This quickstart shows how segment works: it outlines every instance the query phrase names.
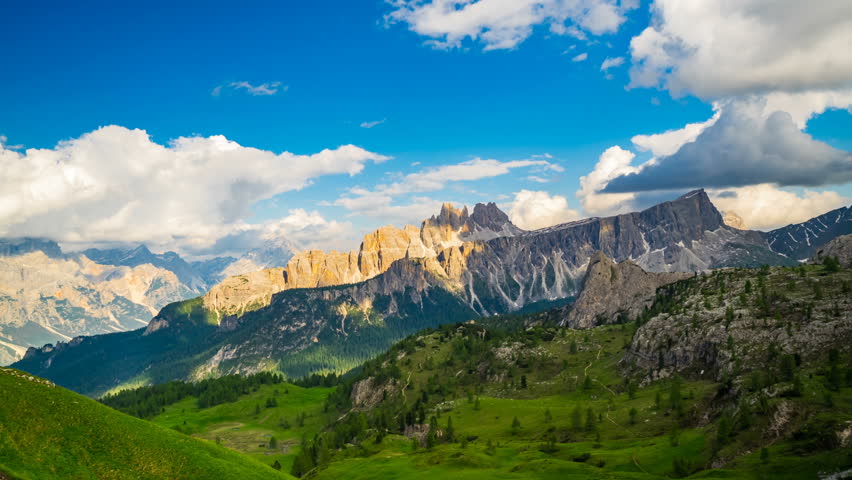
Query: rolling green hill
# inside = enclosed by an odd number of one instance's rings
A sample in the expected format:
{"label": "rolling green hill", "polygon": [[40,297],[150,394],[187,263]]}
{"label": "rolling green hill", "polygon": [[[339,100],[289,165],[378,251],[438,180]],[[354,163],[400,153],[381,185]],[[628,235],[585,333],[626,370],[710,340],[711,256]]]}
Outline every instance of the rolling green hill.
{"label": "rolling green hill", "polygon": [[209,442],[194,439],[172,430],[120,413],[83,396],[54,385],[50,382],[17,370],[2,368],[0,372],[0,452],[0,479],[5,475],[14,479],[207,479],[282,479],[291,477],[253,459]]}

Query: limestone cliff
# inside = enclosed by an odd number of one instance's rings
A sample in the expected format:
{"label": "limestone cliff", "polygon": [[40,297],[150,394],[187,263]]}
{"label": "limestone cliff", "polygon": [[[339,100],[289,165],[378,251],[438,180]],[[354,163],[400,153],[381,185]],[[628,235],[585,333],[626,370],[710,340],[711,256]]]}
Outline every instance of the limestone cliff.
{"label": "limestone cliff", "polygon": [[618,322],[619,318],[632,320],[653,302],[657,288],[663,285],[687,278],[693,274],[686,273],[656,273],[644,271],[640,266],[628,260],[618,264],[601,252],[596,252],[590,259],[578,298],[561,324],[572,328],[590,328],[598,325]]}
{"label": "limestone cliff", "polygon": [[473,215],[469,215],[467,208],[457,209],[450,204],[444,204],[440,214],[424,221],[420,228],[410,225],[400,228],[384,226],[364,237],[358,250],[347,252],[309,250],[298,253],[290,260],[285,268],[277,268],[227,278],[204,295],[204,306],[220,316],[238,315],[269,304],[272,295],[287,289],[312,288],[359,283],[375,277],[388,270],[394,262],[404,259],[431,259],[421,264],[435,275],[458,281],[466,269],[466,258],[475,250],[474,241],[517,235],[522,233],[494,203],[476,205]]}

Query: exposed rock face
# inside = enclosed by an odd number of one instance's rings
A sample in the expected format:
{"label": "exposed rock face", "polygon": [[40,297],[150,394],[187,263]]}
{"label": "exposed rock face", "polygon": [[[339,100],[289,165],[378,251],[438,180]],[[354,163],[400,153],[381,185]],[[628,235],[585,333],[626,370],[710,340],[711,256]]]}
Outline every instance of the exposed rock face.
{"label": "exposed rock face", "polygon": [[621,317],[631,320],[652,304],[658,287],[689,277],[690,273],[648,273],[631,261],[616,263],[601,252],[596,252],[590,259],[580,294],[561,325],[573,328],[590,328],[598,325],[616,322]]}
{"label": "exposed rock face", "polygon": [[817,251],[813,260],[820,263],[826,257],[834,257],[844,266],[852,266],[852,234],[838,237],[829,242]]}
{"label": "exposed rock face", "polygon": [[[847,269],[828,278],[820,277],[800,278],[792,270],[774,269],[762,281],[757,271],[720,270],[707,275],[662,287],[661,292],[672,299],[669,303],[679,307],[658,314],[638,329],[626,358],[626,363],[642,372],[652,371],[648,381],[678,373],[718,380],[733,372],[739,363],[755,369],[766,367],[777,369],[782,354],[798,354],[807,360],[814,359],[834,348],[850,352],[848,339],[852,337],[852,298],[842,294],[842,281],[849,281],[852,273]],[[756,287],[762,282],[766,283],[768,311],[762,312],[753,299],[760,293],[744,294],[746,280]],[[806,308],[814,299],[813,283],[821,283],[825,296],[834,299],[830,308],[825,308],[829,302]],[[770,292],[785,292],[781,296]],[[776,354],[768,353],[772,347]]]}
{"label": "exposed rock face", "polygon": [[843,207],[814,218],[806,222],[791,225],[771,231],[766,234],[768,243],[772,250],[794,260],[804,261],[813,256],[818,249],[834,238],[852,233],[852,207]]}
{"label": "exposed rock face", "polygon": [[370,410],[382,402],[385,398],[390,396],[395,393],[395,382],[389,382],[379,385],[372,376],[353,384],[350,396],[353,410],[360,411]]}
{"label": "exposed rock face", "polygon": [[204,305],[221,315],[237,315],[269,304],[272,295],[286,289],[323,287],[359,283],[383,274],[394,262],[404,259],[428,259],[423,265],[438,276],[459,279],[466,269],[466,258],[475,247],[471,241],[518,235],[522,233],[494,203],[476,205],[473,215],[468,215],[468,208],[456,209],[450,204],[444,204],[440,214],[424,221],[420,229],[410,224],[401,229],[391,226],[384,226],[365,236],[358,250],[345,253],[314,250],[303,251],[294,256],[283,269],[274,269],[228,278],[211,289],[204,297]]}
{"label": "exposed rock face", "polygon": [[23,255],[0,258],[0,363],[6,364],[22,357],[26,347],[70,339],[75,336],[115,332],[138,328],[146,325],[151,316],[168,303],[189,297],[193,294],[172,272],[146,264],[135,267],[100,265],[81,255],[72,255],[62,258],[51,258],[40,250]]}
{"label": "exposed rock face", "polygon": [[516,237],[500,237],[487,242],[478,243],[467,259],[468,268],[461,280],[471,307],[484,315],[514,310],[534,302],[568,297],[577,294],[576,284],[585,271],[589,259],[596,250],[619,262],[630,260],[650,272],[692,272],[732,265],[752,266],[790,262],[768,250],[763,233],[739,230],[724,225],[720,214],[702,189],[687,194],[673,201],[660,204],[643,211],[604,218],[592,218],[525,233]]}
{"label": "exposed rock face", "polygon": [[[779,264],[787,261],[767,249],[763,233],[740,230],[727,226],[702,189],[644,211],[605,218],[592,218],[526,233],[512,224],[506,215],[494,204],[477,204],[470,215],[466,207],[459,209],[445,203],[440,213],[424,221],[420,229],[410,226],[399,229],[391,226],[383,227],[365,237],[359,250],[346,253],[307,251],[297,254],[283,271],[283,281],[261,283],[252,297],[267,298],[272,293],[291,288],[312,288],[361,282],[381,274],[395,261],[406,258],[434,259],[438,262],[423,262],[437,275],[447,277],[458,287],[469,306],[481,315],[513,311],[535,302],[569,297],[577,293],[577,285],[592,254],[599,250],[619,262],[631,260],[646,270],[654,272],[692,272],[729,265]],[[245,311],[245,294],[232,299],[217,285],[205,298],[205,302],[226,314]],[[230,279],[222,284],[236,283],[251,288],[244,280]]]}

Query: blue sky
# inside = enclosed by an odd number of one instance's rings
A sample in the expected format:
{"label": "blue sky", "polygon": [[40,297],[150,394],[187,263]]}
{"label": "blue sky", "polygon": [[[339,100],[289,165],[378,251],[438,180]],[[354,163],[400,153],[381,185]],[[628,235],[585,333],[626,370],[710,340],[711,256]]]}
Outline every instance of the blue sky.
{"label": "blue sky", "polygon": [[[318,213],[324,220],[346,223],[359,233],[380,224],[417,220],[422,210],[411,208],[412,214],[379,218],[334,203],[356,186],[369,190],[404,175],[480,158],[508,162],[549,154],[554,168],[513,168],[510,173],[470,181],[448,182],[442,189],[396,194],[393,205],[445,200],[469,203],[493,199],[508,209],[521,189],[565,197],[568,209],[580,216],[610,212],[587,208],[577,199],[581,176],[591,173],[603,152],[616,144],[637,154],[634,164],[650,159],[653,153],[639,151],[630,143],[633,135],[659,133],[710,119],[714,112],[713,102],[724,96],[641,87],[630,88],[630,42],[652,23],[651,3],[622,9],[623,20],[612,33],[576,35],[554,32],[551,21],[531,22],[529,34],[511,48],[489,50],[487,39],[467,37],[451,48],[435,48],[414,20],[388,22],[385,17],[400,8],[384,1],[316,1],[308,2],[147,2],[133,6],[114,2],[9,2],[0,16],[0,56],[5,74],[0,76],[0,130],[8,150],[50,149],[109,124],[146,131],[153,142],[163,145],[178,137],[221,135],[245,147],[307,155],[349,144],[393,159],[379,163],[367,162],[358,175],[334,174],[311,176],[306,187],[278,192],[252,203],[251,212],[239,220],[252,225],[285,217],[295,208]],[[816,114],[803,132],[841,151],[852,151],[852,116],[842,108]],[[842,198],[852,196],[848,183],[839,185],[784,185],[787,192],[832,191]],[[239,82],[276,89],[276,94],[254,95],[246,88],[233,87]],[[104,236],[80,234],[64,241],[105,241]],[[625,63],[602,72],[603,60],[622,57]],[[44,229],[24,226],[10,233],[45,233]],[[28,223],[25,212],[10,219]],[[119,151],[113,161],[126,162]],[[364,122],[381,122],[368,129]]]}

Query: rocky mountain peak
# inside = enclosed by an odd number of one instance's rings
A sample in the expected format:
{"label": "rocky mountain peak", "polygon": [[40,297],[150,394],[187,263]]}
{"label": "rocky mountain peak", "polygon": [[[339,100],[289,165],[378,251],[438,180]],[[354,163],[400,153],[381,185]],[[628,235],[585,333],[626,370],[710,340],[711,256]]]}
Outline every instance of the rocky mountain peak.
{"label": "rocky mountain peak", "polygon": [[506,213],[499,209],[496,204],[492,202],[486,203],[477,203],[474,207],[473,212],[470,217],[471,222],[477,225],[491,230],[495,232],[503,231],[506,226],[510,226],[510,229],[521,231],[511,221]]}
{"label": "rocky mountain peak", "polygon": [[464,205],[461,209],[455,208],[453,204],[445,202],[442,205],[439,215],[431,217],[422,223],[425,225],[440,227],[448,226],[453,230],[457,230],[468,223],[469,218],[468,209]]}

